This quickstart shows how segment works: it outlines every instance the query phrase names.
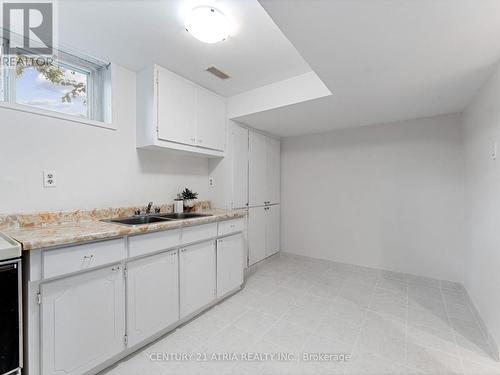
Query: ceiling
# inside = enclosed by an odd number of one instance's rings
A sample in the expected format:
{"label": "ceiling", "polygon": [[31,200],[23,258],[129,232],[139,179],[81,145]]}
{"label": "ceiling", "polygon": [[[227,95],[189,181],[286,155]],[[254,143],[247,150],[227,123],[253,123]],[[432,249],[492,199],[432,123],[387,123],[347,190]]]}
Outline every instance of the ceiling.
{"label": "ceiling", "polygon": [[[224,96],[230,96],[311,71],[310,67],[274,23],[256,0],[208,0],[232,17],[237,27],[235,33],[225,41],[214,45],[205,44],[197,40],[185,31],[182,18],[182,10],[193,7],[197,0],[65,0],[58,2],[59,38],[60,44],[107,61],[112,61],[136,71],[156,63]],[[225,82],[204,71],[212,65],[229,74],[232,78]]]}
{"label": "ceiling", "polygon": [[500,56],[500,0],[373,0],[259,0],[263,6],[279,27],[334,95],[328,97],[245,116],[237,120],[252,126],[282,136],[287,136],[326,131],[333,129],[396,121],[462,111],[471,102],[478,90],[490,76]]}

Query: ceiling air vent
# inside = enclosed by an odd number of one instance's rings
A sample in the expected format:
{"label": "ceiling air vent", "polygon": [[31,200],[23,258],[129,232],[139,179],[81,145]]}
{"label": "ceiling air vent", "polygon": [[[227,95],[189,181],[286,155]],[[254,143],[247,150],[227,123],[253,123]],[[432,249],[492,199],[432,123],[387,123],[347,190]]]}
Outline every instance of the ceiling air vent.
{"label": "ceiling air vent", "polygon": [[205,70],[208,72],[223,80],[229,79],[230,77],[230,76],[213,66],[212,66]]}

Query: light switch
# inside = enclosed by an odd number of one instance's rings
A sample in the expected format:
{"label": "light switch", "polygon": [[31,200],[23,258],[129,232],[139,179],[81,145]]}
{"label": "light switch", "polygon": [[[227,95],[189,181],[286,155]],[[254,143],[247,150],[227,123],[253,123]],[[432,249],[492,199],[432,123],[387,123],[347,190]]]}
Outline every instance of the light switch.
{"label": "light switch", "polygon": [[498,148],[498,142],[494,141],[492,145],[492,151],[491,155],[493,160],[496,160],[497,156]]}
{"label": "light switch", "polygon": [[44,170],[43,173],[43,186],[46,188],[55,187],[57,186],[56,177],[56,172],[52,170]]}

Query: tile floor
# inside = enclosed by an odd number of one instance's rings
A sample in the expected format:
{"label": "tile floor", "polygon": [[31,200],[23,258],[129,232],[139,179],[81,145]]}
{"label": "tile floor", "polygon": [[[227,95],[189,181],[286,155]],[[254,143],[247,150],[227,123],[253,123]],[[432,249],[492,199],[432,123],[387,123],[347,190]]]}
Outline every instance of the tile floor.
{"label": "tile floor", "polygon": [[[254,269],[243,290],[167,336],[109,370],[106,375],[221,374],[473,374],[500,374],[500,363],[495,362],[489,354],[486,340],[477,321],[467,305],[465,295],[460,285],[414,276],[306,258],[278,255]],[[212,353],[296,354],[283,360],[211,360],[203,361],[205,354],[209,360]],[[303,353],[349,354],[350,360],[341,361],[335,356],[331,360],[313,361],[302,361]],[[169,361],[165,357],[166,353],[187,354],[194,355],[190,360]]]}

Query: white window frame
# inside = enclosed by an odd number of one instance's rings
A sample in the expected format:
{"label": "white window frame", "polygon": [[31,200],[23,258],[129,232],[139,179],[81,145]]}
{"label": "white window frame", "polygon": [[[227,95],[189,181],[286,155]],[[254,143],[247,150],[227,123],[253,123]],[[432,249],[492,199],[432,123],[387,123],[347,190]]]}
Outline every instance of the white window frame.
{"label": "white window frame", "polygon": [[0,88],[3,89],[3,95],[0,96],[0,108],[9,109],[73,122],[115,130],[117,130],[113,123],[112,85],[113,71],[111,64],[102,64],[102,69],[96,69],[93,63],[82,58],[69,54],[61,53],[65,58],[58,57],[55,61],[65,69],[69,69],[88,74],[88,79],[86,92],[87,98],[87,117],[75,115],[43,109],[28,105],[22,104],[16,102],[16,76],[15,67],[7,67],[2,64],[0,74],[2,74]]}

